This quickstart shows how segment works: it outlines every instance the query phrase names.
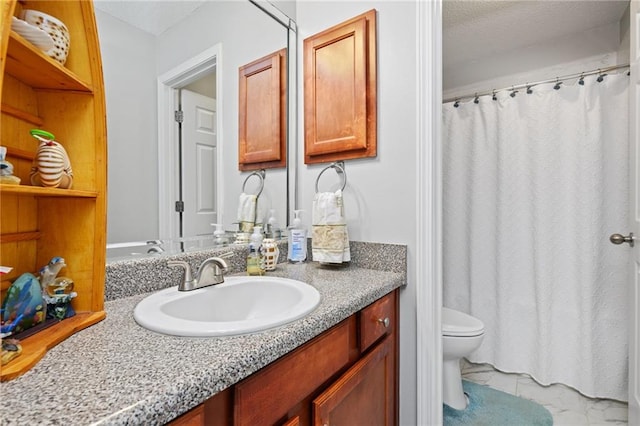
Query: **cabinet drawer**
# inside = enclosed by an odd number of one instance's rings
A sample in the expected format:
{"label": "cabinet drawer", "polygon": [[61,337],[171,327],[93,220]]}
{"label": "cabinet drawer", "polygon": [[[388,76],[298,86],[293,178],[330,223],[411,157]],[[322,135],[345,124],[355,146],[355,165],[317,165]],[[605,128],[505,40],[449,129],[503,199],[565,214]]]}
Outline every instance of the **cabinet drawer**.
{"label": "cabinet drawer", "polygon": [[392,332],[396,325],[395,322],[395,298],[396,292],[392,292],[378,300],[362,310],[359,315],[359,341],[360,349],[363,353],[375,342],[383,336]]}
{"label": "cabinet drawer", "polygon": [[354,360],[357,355],[355,333],[356,335],[356,318],[352,316],[324,334],[286,356],[278,360],[236,385],[235,392],[235,405],[234,409],[235,425],[260,425],[273,424],[286,415],[289,409],[311,394],[326,381]]}

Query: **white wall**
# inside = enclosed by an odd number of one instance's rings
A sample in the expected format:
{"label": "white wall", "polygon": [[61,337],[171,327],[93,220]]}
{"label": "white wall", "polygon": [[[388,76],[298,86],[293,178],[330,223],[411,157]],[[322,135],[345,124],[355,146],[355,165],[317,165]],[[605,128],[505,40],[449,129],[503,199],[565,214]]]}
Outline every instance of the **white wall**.
{"label": "white wall", "polygon": [[156,93],[156,58],[155,37],[123,22],[100,10],[95,9],[103,66],[107,114],[108,160],[108,230],[107,239],[109,243],[152,239],[158,236],[157,144]]}
{"label": "white wall", "polygon": [[[403,425],[416,425],[416,327],[415,308],[416,286],[414,268],[416,260],[412,257],[416,247],[416,204],[415,200],[416,182],[416,80],[416,4],[411,1],[358,1],[354,2],[302,1],[297,3],[297,19],[300,47],[300,75],[302,75],[302,40],[327,28],[374,8],[378,11],[378,153],[376,158],[345,161],[348,183],[344,197],[348,228],[351,240],[408,244],[408,286],[401,291],[400,358],[400,420]],[[307,212],[303,221],[309,228],[311,208],[317,174],[327,165],[304,165],[303,136],[303,105],[300,105],[300,139],[298,145],[299,207]],[[322,175],[321,188],[332,185],[329,170]],[[299,93],[302,94],[302,78],[299,79]]]}
{"label": "white wall", "polygon": [[[443,79],[444,99],[471,94],[478,91],[486,91],[573,74],[628,62],[626,57],[619,58],[619,50],[621,46],[621,38],[620,23],[615,23],[526,47],[483,57],[470,63],[454,62],[443,70]],[[443,56],[448,55],[445,49]],[[449,57],[447,62],[453,61]]]}

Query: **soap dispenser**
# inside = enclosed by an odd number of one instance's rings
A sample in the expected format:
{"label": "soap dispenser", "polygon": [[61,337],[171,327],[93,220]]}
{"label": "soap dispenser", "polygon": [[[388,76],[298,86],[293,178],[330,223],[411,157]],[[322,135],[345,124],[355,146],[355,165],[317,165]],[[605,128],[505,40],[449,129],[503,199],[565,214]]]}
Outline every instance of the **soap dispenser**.
{"label": "soap dispenser", "polygon": [[300,263],[305,261],[307,257],[307,246],[306,229],[302,226],[300,216],[301,210],[294,210],[294,218],[292,224],[289,228],[288,247],[288,261],[296,263]]}
{"label": "soap dispenser", "polygon": [[262,258],[261,247],[263,238],[261,226],[254,226],[254,231],[250,238],[249,248],[249,252],[247,258],[247,275],[264,275],[264,263]]}
{"label": "soap dispenser", "polygon": [[275,217],[275,210],[271,208],[270,212],[270,216],[267,222],[266,233],[267,237],[269,238],[276,239],[276,240],[280,238],[280,231],[278,227],[277,220]]}
{"label": "soap dispenser", "polygon": [[212,224],[216,228],[213,234],[214,236],[214,246],[217,247],[222,247],[227,245],[228,241],[225,235],[225,231],[222,228],[222,224]]}

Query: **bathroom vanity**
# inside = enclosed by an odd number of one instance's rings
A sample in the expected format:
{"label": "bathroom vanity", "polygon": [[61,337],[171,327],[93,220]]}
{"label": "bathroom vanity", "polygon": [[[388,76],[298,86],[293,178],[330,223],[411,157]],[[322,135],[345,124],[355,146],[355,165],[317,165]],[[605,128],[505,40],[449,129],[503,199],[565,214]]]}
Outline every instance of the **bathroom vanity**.
{"label": "bathroom vanity", "polygon": [[171,425],[266,425],[271,424],[294,425],[303,424],[392,425],[397,423],[397,314],[398,290],[394,290],[290,353],[272,363],[235,385],[214,396],[174,421]]}
{"label": "bathroom vanity", "polygon": [[[4,425],[62,423],[70,425],[103,424],[226,424],[313,424],[315,416],[323,420],[361,413],[372,415],[379,424],[397,424],[398,289],[406,284],[406,246],[352,243],[353,262],[349,266],[336,268],[323,267],[313,262],[293,265],[281,263],[271,275],[295,279],[312,285],[322,294],[319,306],[305,317],[282,326],[254,334],[212,338],[192,338],[168,336],[147,330],[134,321],[133,308],[157,286],[158,276],[174,270],[166,267],[167,257],[156,257],[133,262],[118,262],[107,266],[107,319],[65,340],[50,351],[31,371],[12,381],[0,384],[3,399],[0,421]],[[210,252],[176,255],[197,265]],[[163,287],[178,285],[175,276],[167,274]],[[114,289],[121,286],[127,290],[114,296]]]}

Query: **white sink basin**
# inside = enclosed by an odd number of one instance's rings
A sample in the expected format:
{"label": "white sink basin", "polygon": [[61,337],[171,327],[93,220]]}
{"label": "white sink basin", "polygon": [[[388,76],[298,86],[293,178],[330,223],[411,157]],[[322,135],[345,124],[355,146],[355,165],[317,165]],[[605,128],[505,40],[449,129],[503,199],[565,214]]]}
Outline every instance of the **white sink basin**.
{"label": "white sink basin", "polygon": [[320,301],[320,294],[315,288],[303,282],[285,278],[260,276],[225,277],[225,283],[190,291],[180,292],[175,286],[157,292],[143,299],[134,309],[134,318],[138,324],[153,331],[176,336],[196,336],[200,337],[237,335],[256,332],[282,325],[303,317],[316,308]]}

